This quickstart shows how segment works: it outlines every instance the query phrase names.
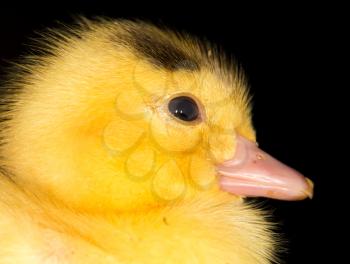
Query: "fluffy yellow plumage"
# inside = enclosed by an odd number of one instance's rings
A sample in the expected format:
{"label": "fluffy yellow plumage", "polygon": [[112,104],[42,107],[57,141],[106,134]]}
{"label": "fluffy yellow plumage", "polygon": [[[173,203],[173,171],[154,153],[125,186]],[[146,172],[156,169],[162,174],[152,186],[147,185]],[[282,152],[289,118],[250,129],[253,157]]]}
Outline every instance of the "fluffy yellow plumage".
{"label": "fluffy yellow plumage", "polygon": [[[237,68],[225,65],[225,59],[217,56],[215,50],[188,37],[174,34],[143,23],[101,20],[96,22],[82,20],[79,26],[65,32],[55,31],[42,44],[46,53],[39,57],[29,58],[7,87],[16,90],[5,102],[1,126],[1,163],[3,170],[0,181],[0,263],[257,263],[269,263],[273,256],[274,244],[269,224],[265,220],[261,211],[243,202],[242,198],[221,191],[217,185],[216,165],[232,157],[235,153],[237,134],[251,140],[255,140],[255,133],[250,121],[250,111],[245,83]],[[193,123],[186,123],[171,116],[166,106],[171,98],[190,95],[200,106],[201,119]]]}

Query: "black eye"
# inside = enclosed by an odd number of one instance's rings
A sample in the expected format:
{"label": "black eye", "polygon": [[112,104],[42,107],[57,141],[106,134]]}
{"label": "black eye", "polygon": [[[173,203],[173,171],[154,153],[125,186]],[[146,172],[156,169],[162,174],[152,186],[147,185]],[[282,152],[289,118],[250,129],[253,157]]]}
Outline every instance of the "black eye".
{"label": "black eye", "polygon": [[189,97],[185,96],[181,96],[174,98],[169,102],[168,107],[169,110],[171,114],[172,114],[179,119],[183,120],[184,121],[192,121],[196,120],[199,116],[199,110],[197,105],[195,101]]}

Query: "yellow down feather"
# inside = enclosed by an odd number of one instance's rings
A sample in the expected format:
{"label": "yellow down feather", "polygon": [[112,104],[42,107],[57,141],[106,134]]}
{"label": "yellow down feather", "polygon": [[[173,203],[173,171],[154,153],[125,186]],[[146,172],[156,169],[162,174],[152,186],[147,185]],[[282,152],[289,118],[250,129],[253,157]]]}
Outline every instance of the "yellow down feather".
{"label": "yellow down feather", "polygon": [[[188,36],[183,36],[139,22],[99,20],[91,21],[83,19],[78,26],[64,30],[48,31],[40,42],[42,55],[29,57],[16,68],[5,88],[10,94],[3,100],[0,126],[1,130],[0,225],[0,263],[240,263],[269,263],[273,258],[274,245],[270,226],[259,209],[244,203],[243,199],[220,191],[216,181],[215,164],[233,156],[235,149],[235,136],[238,133],[254,141],[255,133],[251,123],[249,101],[245,82],[237,67],[231,66],[215,49]],[[123,38],[131,32],[148,33],[153,38],[170,43],[185,54],[198,60],[201,66],[198,70],[179,69],[171,70],[157,66],[139,54]],[[180,122],[167,113],[166,103],[176,95],[191,95],[201,107],[201,121],[191,124]]]}

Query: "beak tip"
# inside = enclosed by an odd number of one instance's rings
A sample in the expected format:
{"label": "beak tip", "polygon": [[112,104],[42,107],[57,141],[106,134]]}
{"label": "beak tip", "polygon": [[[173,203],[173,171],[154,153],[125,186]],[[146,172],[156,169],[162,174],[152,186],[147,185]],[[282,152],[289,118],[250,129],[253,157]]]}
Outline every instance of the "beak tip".
{"label": "beak tip", "polygon": [[305,198],[313,199],[314,193],[313,188],[314,190],[314,184],[310,179],[305,177],[304,180],[305,184],[306,182],[306,186],[304,185],[305,187],[294,196],[293,196],[291,200],[299,201],[302,200],[307,199]]}
{"label": "beak tip", "polygon": [[314,183],[308,178],[305,178],[306,182],[308,186],[306,192],[305,192],[308,198],[312,199],[313,197],[314,192],[313,191],[314,187]]}

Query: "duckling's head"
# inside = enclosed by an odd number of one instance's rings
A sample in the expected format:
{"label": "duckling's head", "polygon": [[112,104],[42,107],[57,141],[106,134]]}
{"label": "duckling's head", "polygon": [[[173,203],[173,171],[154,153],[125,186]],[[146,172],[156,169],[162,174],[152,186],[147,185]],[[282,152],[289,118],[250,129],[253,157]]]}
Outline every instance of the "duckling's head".
{"label": "duckling's head", "polygon": [[263,196],[284,199],[302,198],[311,193],[310,183],[294,171],[279,163],[256,147],[246,84],[241,72],[213,47],[184,35],[180,35],[145,23],[125,21],[84,21],[79,26],[66,32],[58,31],[49,34],[49,40],[44,40],[44,55],[27,59],[11,88],[18,88],[6,104],[6,110],[3,114],[1,155],[8,174],[14,181],[39,195],[44,194],[71,206],[88,210],[109,209],[127,210],[177,201],[205,193],[220,192],[219,188],[238,195]]}

